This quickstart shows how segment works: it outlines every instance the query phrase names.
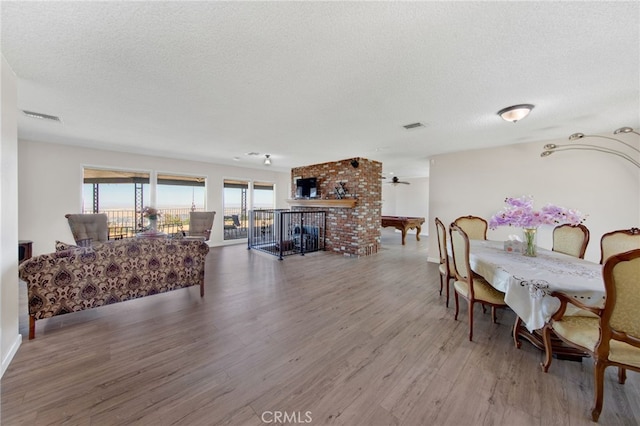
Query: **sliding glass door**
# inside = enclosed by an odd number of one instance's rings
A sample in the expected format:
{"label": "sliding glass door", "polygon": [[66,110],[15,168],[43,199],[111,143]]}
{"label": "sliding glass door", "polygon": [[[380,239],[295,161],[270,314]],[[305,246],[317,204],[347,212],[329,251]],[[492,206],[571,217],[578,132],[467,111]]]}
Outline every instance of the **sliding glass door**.
{"label": "sliding glass door", "polygon": [[263,182],[252,182],[248,180],[232,179],[224,179],[223,205],[224,211],[224,240],[230,240],[243,239],[247,238],[248,232],[249,209],[273,209],[275,206],[275,188],[273,183]]}
{"label": "sliding glass door", "polygon": [[248,203],[249,181],[239,180],[234,180],[224,179],[223,203],[224,219],[224,240],[231,240],[247,238],[248,229]]}

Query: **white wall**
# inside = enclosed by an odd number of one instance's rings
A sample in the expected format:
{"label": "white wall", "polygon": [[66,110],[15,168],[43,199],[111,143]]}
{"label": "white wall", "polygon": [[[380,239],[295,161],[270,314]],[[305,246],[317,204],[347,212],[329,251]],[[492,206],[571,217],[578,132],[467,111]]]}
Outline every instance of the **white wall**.
{"label": "white wall", "polygon": [[[640,227],[640,170],[628,162],[612,155],[590,151],[578,151],[558,152],[547,158],[541,158],[540,153],[545,142],[538,142],[442,155],[432,157],[430,167],[430,198],[429,211],[431,235],[436,235],[434,220],[437,216],[447,226],[459,216],[471,214],[488,219],[504,206],[505,196],[533,195],[536,209],[550,203],[579,210],[589,215],[584,224],[590,229],[590,239],[585,258],[598,263],[600,256],[600,239],[603,234],[612,230]],[[510,234],[521,234],[520,230],[508,226],[488,231],[488,239],[503,240]],[[551,225],[539,228],[538,245],[548,249],[552,247]],[[433,237],[429,242],[429,261],[438,262],[437,240]],[[622,139],[637,144],[637,135],[623,135]]]}
{"label": "white wall", "polygon": [[[429,178],[402,178],[402,180],[410,183],[410,185],[399,184],[395,185],[390,184],[386,181],[383,181],[382,188],[382,215],[424,217],[427,224],[429,221]],[[425,224],[422,228],[421,235],[428,235],[429,227]],[[415,230],[410,230],[409,233],[415,233]]]}
{"label": "white wall", "polygon": [[224,244],[223,235],[223,178],[246,179],[251,181],[272,182],[276,185],[276,208],[289,208],[286,200],[290,191],[289,182],[290,173],[275,172],[269,169],[262,170],[218,165],[207,163],[131,154],[56,144],[20,140],[18,144],[19,176],[19,211],[20,215],[19,232],[20,239],[32,240],[34,255],[54,251],[56,240],[74,242],[64,214],[80,212],[82,207],[82,183],[83,167],[87,166],[165,172],[180,174],[199,175],[207,177],[207,197],[206,208],[217,212],[210,242],[211,246]]}
{"label": "white wall", "polygon": [[2,55],[0,68],[1,80],[1,112],[0,173],[1,177],[0,192],[0,354],[1,364],[0,377],[2,376],[19,347],[22,339],[18,331],[18,231],[18,186],[17,179],[18,175],[17,142],[17,78]]}

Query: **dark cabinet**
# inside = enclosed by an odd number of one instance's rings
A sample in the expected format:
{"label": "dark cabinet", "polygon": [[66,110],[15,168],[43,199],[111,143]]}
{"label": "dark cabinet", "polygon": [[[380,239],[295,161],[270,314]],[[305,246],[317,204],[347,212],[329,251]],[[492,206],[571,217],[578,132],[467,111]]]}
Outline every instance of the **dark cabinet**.
{"label": "dark cabinet", "polygon": [[32,257],[32,241],[26,240],[19,240],[18,251],[18,255],[19,263],[21,263],[26,260]]}

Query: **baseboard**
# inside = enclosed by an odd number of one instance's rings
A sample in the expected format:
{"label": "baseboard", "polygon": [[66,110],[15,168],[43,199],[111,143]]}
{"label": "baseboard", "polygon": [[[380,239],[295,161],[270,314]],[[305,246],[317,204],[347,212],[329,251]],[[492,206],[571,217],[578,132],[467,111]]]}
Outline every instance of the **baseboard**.
{"label": "baseboard", "polygon": [[[407,230],[407,235],[415,235],[417,231],[416,229],[411,229]],[[426,229],[423,229],[421,233],[420,232],[420,236],[423,236],[428,237],[428,233]],[[394,232],[399,233],[401,233],[401,231],[397,229],[394,229]]]}
{"label": "baseboard", "polygon": [[10,350],[2,361],[1,369],[0,374],[0,378],[1,378],[15,355],[21,344],[22,338],[21,334],[17,334],[16,338],[11,346]]}
{"label": "baseboard", "polygon": [[428,257],[427,260],[428,262],[433,263],[439,263],[441,259],[437,258]]}
{"label": "baseboard", "polygon": [[242,244],[246,246],[247,246],[247,238],[246,238],[241,239],[225,240],[221,242],[209,242],[209,246],[212,247],[222,247],[227,246],[238,245]]}

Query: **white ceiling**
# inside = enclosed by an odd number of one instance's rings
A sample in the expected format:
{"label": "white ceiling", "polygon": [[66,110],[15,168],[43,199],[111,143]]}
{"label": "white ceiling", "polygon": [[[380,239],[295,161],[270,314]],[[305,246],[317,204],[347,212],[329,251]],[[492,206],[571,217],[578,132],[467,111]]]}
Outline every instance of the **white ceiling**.
{"label": "white ceiling", "polygon": [[[145,153],[248,167],[262,167],[263,154],[270,154],[276,170],[361,156],[383,162],[384,171],[407,178],[428,175],[428,157],[438,153],[527,142],[564,138],[575,132],[606,134],[621,126],[640,127],[640,2],[626,2],[75,2],[1,2],[2,52],[19,79],[18,108],[62,117],[63,124],[19,116],[19,138]],[[529,117],[515,124],[504,122],[495,113],[504,107],[524,102],[537,105]],[[408,131],[402,125],[422,121],[426,127]],[[260,157],[244,155],[259,151]]]}

